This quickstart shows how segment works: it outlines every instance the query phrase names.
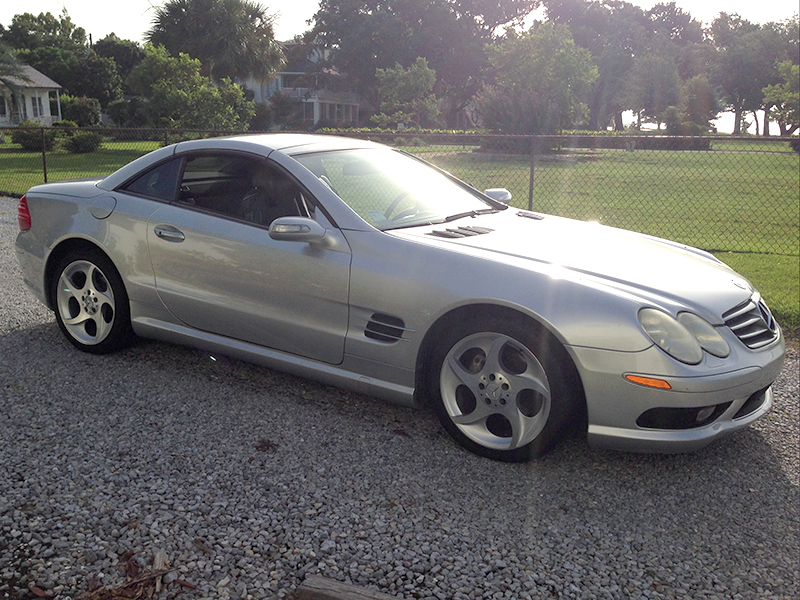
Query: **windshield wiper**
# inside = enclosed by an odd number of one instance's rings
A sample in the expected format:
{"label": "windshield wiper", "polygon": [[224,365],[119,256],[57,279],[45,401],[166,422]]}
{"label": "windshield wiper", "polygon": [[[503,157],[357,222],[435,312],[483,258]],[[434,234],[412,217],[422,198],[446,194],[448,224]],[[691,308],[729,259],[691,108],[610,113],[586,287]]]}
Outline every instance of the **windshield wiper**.
{"label": "windshield wiper", "polygon": [[485,208],[487,209],[473,210],[448,216],[443,221],[448,223],[462,218],[471,217],[499,212],[502,209],[494,208]]}

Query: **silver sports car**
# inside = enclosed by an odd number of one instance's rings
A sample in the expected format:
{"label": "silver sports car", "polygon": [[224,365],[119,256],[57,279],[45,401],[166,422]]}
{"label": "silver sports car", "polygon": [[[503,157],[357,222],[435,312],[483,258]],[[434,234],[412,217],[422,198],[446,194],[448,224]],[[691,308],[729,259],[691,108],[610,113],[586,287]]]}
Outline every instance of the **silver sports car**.
{"label": "silver sports car", "polygon": [[772,384],[784,363],[784,339],[764,301],[750,283],[704,251],[635,233],[508,207],[506,189],[479,191],[419,159],[375,143],[328,136],[274,134],[181,142],[152,152],[101,180],[50,183],[34,187],[20,200],[17,251],[25,281],[40,300],[53,309],[64,336],[79,349],[98,354],[121,348],[136,335],[187,344],[404,404],[430,402],[447,432],[463,446],[483,456],[519,462],[548,450],[572,425],[584,428],[592,445],[637,451],[675,452],[695,449],[756,420],[772,408]]}

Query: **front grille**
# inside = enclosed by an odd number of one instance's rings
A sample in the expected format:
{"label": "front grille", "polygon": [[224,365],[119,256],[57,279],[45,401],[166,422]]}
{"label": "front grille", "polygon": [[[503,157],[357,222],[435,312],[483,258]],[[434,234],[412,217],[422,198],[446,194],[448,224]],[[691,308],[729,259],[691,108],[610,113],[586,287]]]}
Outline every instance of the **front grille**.
{"label": "front grille", "polygon": [[746,346],[752,349],[757,349],[768,345],[778,337],[778,325],[767,306],[762,299],[757,296],[723,314],[724,322]]}
{"label": "front grille", "polygon": [[465,226],[467,227],[449,228],[442,230],[436,230],[428,233],[428,235],[447,238],[461,238],[485,234],[494,231],[493,229],[483,227],[471,226]]}

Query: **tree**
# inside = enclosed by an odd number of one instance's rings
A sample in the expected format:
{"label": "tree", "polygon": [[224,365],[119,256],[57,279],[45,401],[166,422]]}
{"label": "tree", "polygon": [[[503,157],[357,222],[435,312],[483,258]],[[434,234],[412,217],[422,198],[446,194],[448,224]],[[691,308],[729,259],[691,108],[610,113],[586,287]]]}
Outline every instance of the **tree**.
{"label": "tree", "polygon": [[445,120],[454,127],[458,116],[481,86],[489,63],[482,48],[495,39],[495,31],[502,26],[517,22],[539,4],[539,0],[322,0],[313,20],[313,28],[305,40],[328,50],[329,58],[322,68],[335,67],[346,74],[368,105],[379,106],[377,69],[393,69],[397,63],[408,67],[419,57],[425,58],[438,75],[434,92],[445,99]]}
{"label": "tree", "polygon": [[145,53],[141,46],[137,43],[133,41],[120,39],[113,32],[104,38],[96,42],[93,48],[99,57],[110,59],[114,61],[118,73],[123,83],[123,88],[126,89],[126,81],[132,70],[137,65],[143,60]]}
{"label": "tree", "polygon": [[83,50],[79,52],[51,46],[45,46],[32,49],[21,50],[17,53],[20,59],[60,84],[69,95],[96,98],[105,109],[112,101],[122,98],[122,82],[113,59],[98,56],[95,52]]}
{"label": "tree", "polygon": [[251,77],[264,81],[270,80],[283,61],[283,53],[274,38],[273,17],[268,15],[259,3],[248,0],[167,0],[163,7],[156,7],[151,29],[146,34],[146,38],[154,45],[162,45],[175,56],[183,53],[200,60],[203,66],[203,74],[216,82],[226,77],[237,80],[245,80]]}
{"label": "tree", "polygon": [[594,63],[598,69],[598,76],[588,97],[589,116],[588,129],[605,129],[613,119],[615,130],[623,130],[622,112],[627,108],[624,101],[624,82],[634,64],[634,57],[644,49],[650,26],[649,20],[642,9],[627,2],[590,2],[586,0],[544,0],[547,18],[554,23],[569,26],[576,44],[590,51]]}
{"label": "tree", "polygon": [[505,41],[486,49],[494,72],[493,84],[487,87],[480,108],[486,125],[499,131],[518,134],[553,134],[585,121],[588,111],[584,102],[597,76],[597,68],[592,65],[590,52],[575,45],[567,26],[547,24],[539,25],[523,36],[508,32]]}
{"label": "tree", "polygon": [[702,24],[694,19],[690,14],[678,8],[674,0],[669,2],[657,4],[645,13],[650,21],[650,31],[657,36],[665,37],[678,45],[696,44],[702,42],[704,38]]}
{"label": "tree", "polygon": [[65,8],[58,19],[50,13],[41,13],[37,16],[30,13],[17,14],[12,19],[12,23],[2,34],[2,41],[13,48],[20,50],[32,50],[43,47],[52,47],[75,51],[84,48],[86,44],[86,34],[84,29],[76,26],[71,20]]}
{"label": "tree", "polygon": [[414,65],[405,70],[398,62],[394,69],[379,69],[376,75],[380,83],[379,92],[383,100],[380,114],[372,117],[373,121],[383,127],[394,127],[398,122],[416,126],[434,121],[439,113],[439,100],[432,92],[436,79],[436,72],[429,67],[426,59],[418,57]]}
{"label": "tree", "polygon": [[708,79],[705,75],[697,75],[684,82],[681,90],[682,122],[689,124],[690,129],[687,133],[694,135],[708,133],[711,125],[711,121],[716,118],[720,110],[719,102],[714,90]]}
{"label": "tree", "polygon": [[778,64],[778,70],[783,80],[781,83],[768,86],[763,89],[765,104],[772,106],[772,117],[778,122],[782,136],[791,135],[800,128],[800,66],[789,61],[783,61]]}
{"label": "tree", "polygon": [[727,106],[734,111],[736,120],[734,134],[741,133],[740,125],[745,112],[751,112],[755,115],[756,111],[770,108],[764,104],[763,88],[782,82],[776,65],[782,60],[797,61],[797,20],[786,24],[767,23],[763,26],[751,23],[736,15],[721,13],[711,26],[710,31],[716,51],[712,73],[712,83],[720,87],[724,94]]}
{"label": "tree", "polygon": [[254,113],[253,103],[246,100],[243,88],[227,79],[223,79],[215,86],[211,80],[201,74],[201,62],[184,54],[172,58],[165,48],[148,45],[145,49],[146,55],[143,61],[133,69],[130,79],[131,88],[140,95],[135,101],[136,112],[127,111],[119,103],[114,106],[115,114],[126,115],[140,125],[180,128],[194,128],[214,130],[237,129],[245,130]]}
{"label": "tree", "polygon": [[10,76],[20,78],[24,77],[19,63],[11,48],[1,42],[0,43],[0,77]]}
{"label": "tree", "polygon": [[625,85],[626,106],[634,111],[638,116],[639,120],[656,123],[659,129],[664,121],[664,113],[668,107],[674,107],[680,104],[681,84],[674,56],[669,51],[668,46],[662,46],[661,50],[655,50],[636,58],[633,68],[628,75]]}

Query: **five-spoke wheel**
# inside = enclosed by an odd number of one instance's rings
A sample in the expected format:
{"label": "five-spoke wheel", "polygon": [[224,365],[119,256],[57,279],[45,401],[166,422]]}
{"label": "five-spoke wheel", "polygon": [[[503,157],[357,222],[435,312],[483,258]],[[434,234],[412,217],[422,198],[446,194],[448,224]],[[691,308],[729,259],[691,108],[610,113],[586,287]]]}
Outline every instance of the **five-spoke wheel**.
{"label": "five-spoke wheel", "polygon": [[539,435],[547,422],[551,405],[551,394],[547,376],[541,364],[529,349],[509,336],[494,332],[482,332],[465,337],[448,352],[441,371],[441,394],[445,409],[451,420],[465,436],[484,447],[500,450],[512,450],[525,446]]}
{"label": "five-spoke wheel", "polygon": [[69,341],[82,350],[94,353],[106,353],[125,345],[131,336],[128,301],[123,284],[115,268],[107,258],[96,250],[88,250],[68,252],[60,258],[52,282],[52,295],[58,324]]}
{"label": "five-spoke wheel", "polygon": [[571,404],[571,393],[562,367],[551,351],[552,340],[540,340],[531,332],[525,333],[525,324],[498,319],[483,325],[463,325],[448,335],[436,346],[434,364],[439,365],[433,393],[438,397],[435,406],[442,424],[457,441],[472,451],[495,459],[517,462],[548,451],[562,430]]}

